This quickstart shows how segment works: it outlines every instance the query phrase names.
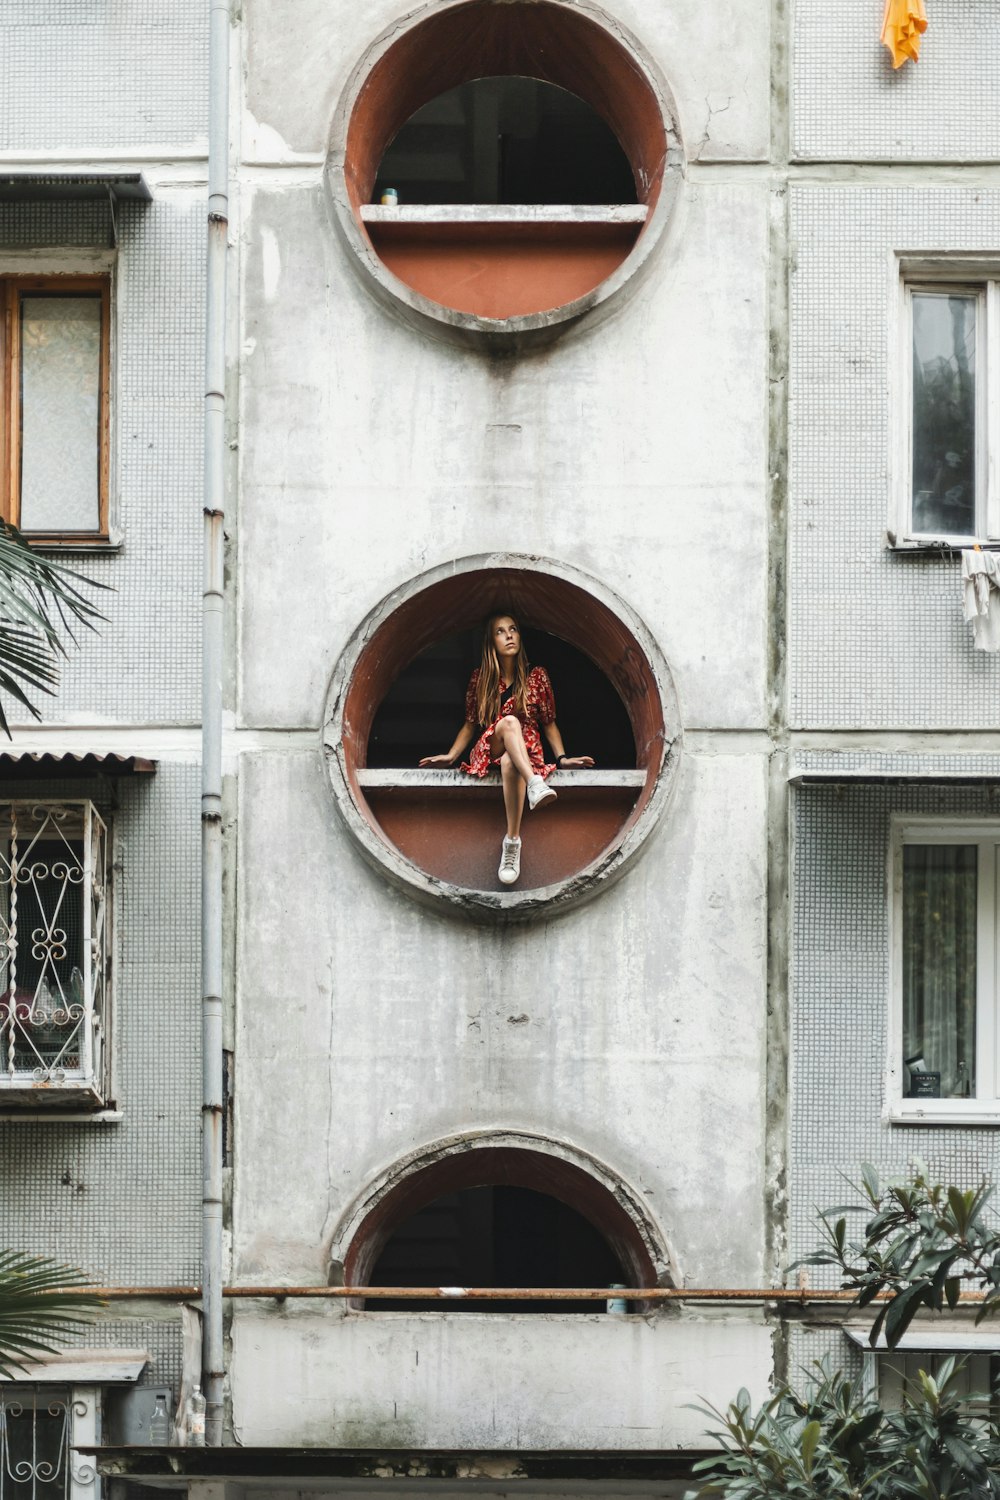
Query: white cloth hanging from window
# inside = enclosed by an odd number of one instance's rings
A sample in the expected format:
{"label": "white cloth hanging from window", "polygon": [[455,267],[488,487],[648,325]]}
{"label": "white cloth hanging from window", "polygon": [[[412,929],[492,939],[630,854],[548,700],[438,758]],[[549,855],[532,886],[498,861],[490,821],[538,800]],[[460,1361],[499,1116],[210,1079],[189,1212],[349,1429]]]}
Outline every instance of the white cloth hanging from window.
{"label": "white cloth hanging from window", "polygon": [[970,550],[962,550],[963,610],[966,621],[972,623],[975,649],[987,651],[1000,651],[1000,555],[992,552]]}

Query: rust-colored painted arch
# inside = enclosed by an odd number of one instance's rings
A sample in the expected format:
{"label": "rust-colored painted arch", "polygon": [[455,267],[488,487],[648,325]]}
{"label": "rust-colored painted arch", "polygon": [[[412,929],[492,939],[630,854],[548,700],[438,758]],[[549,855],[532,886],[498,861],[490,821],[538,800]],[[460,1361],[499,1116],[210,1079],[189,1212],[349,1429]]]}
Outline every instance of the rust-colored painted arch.
{"label": "rust-colored painted arch", "polygon": [[[423,650],[447,637],[482,623],[492,613],[507,609],[524,624],[558,636],[588,655],[615,687],[628,713],[637,749],[637,767],[659,771],[665,735],[663,707],[652,667],[631,629],[609,606],[577,584],[551,573],[502,567],[454,573],[409,596],[389,615],[367,641],[357,661],[347,692],[343,717],[343,740],[353,769],[366,767],[368,739],[376,712],[395,678]],[[456,703],[456,722],[463,706]]]}
{"label": "rust-colored painted arch", "polygon": [[357,97],[348,127],[345,174],[354,209],[369,201],[382,155],[400,128],[419,108],[454,87],[486,76],[517,75],[549,82],[574,93],[603,117],[618,139],[632,167],[638,201],[653,206],[661,186],[667,151],[666,131],[658,99],[635,59],[608,29],[568,5],[540,0],[471,0],[467,3],[443,9],[402,33],[371,70]]}

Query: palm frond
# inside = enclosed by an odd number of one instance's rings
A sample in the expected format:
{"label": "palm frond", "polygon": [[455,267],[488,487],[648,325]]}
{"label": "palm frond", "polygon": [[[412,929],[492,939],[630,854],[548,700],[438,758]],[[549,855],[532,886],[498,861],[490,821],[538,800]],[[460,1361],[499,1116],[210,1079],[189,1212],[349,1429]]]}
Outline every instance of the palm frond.
{"label": "palm frond", "polygon": [[46,1258],[7,1251],[0,1253],[0,1377],[13,1378],[15,1371],[24,1369],[26,1361],[43,1354],[57,1352],[58,1342],[80,1330],[101,1302],[79,1271]]}
{"label": "palm frond", "polygon": [[0,519],[0,730],[12,738],[3,703],[3,695],[10,695],[39,720],[40,714],[29,694],[54,692],[59,680],[59,659],[66,656],[63,633],[76,645],[75,625],[94,630],[105,617],[89,599],[83,589],[107,587],[36,553],[13,525]]}

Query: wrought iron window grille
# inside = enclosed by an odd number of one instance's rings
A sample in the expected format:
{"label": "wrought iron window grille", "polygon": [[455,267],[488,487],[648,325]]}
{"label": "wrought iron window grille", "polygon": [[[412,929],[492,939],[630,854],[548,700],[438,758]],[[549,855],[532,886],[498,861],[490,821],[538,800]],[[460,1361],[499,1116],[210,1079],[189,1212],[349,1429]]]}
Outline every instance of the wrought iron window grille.
{"label": "wrought iron window grille", "polygon": [[0,1500],[97,1500],[96,1468],[72,1452],[74,1441],[84,1441],[93,1431],[96,1418],[96,1403],[93,1393],[59,1390],[40,1385],[0,1387]]}
{"label": "wrought iron window grille", "polygon": [[17,800],[0,803],[0,1100],[11,1090],[87,1090],[100,1095],[103,1087],[109,952],[109,860],[107,824],[90,801]]}

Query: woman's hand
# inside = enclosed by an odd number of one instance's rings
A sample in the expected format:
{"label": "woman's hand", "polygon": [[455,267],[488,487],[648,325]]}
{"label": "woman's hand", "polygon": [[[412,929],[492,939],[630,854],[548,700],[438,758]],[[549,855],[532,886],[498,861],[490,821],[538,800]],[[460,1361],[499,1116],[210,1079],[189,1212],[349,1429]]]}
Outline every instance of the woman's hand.
{"label": "woman's hand", "polygon": [[591,768],[595,766],[594,758],[588,755],[580,756],[564,756],[560,758],[558,769]]}
{"label": "woman's hand", "polygon": [[449,754],[439,754],[423,757],[418,763],[419,767],[423,768],[428,767],[452,767],[455,758]]}

